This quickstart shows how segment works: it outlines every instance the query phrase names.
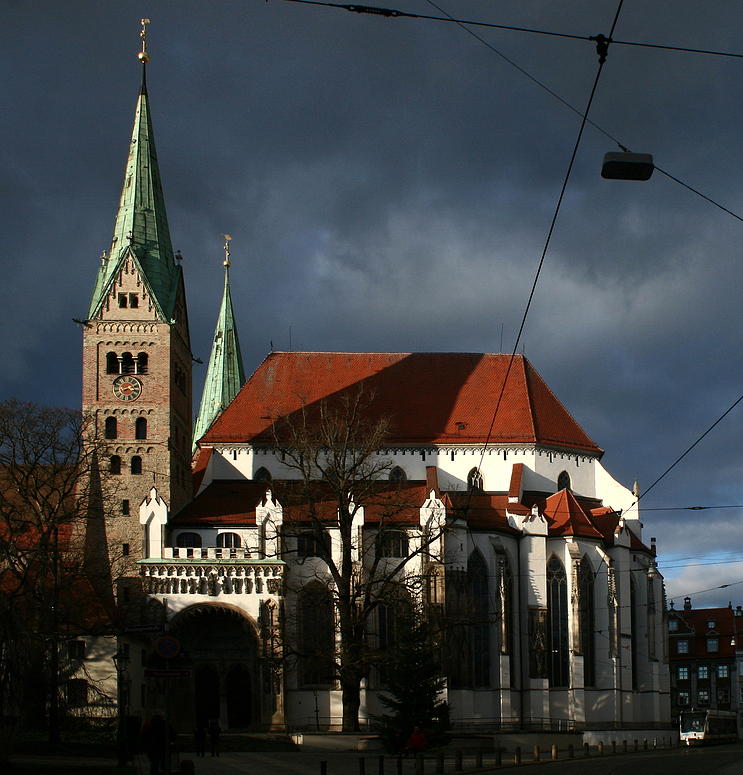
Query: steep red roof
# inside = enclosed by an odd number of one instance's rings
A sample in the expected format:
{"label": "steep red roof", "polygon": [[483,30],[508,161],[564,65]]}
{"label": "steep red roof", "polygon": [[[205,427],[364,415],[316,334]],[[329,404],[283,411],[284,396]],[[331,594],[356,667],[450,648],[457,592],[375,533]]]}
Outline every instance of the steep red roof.
{"label": "steep red roof", "polygon": [[594,525],[573,494],[569,489],[564,489],[547,498],[544,504],[544,514],[549,523],[551,535],[569,535],[596,538],[603,538],[602,534]]}
{"label": "steep red roof", "polygon": [[[362,387],[375,396],[370,415],[391,419],[391,444],[480,444],[488,440],[493,443],[535,443],[584,451],[599,455],[603,452],[581,428],[523,356],[515,356],[509,372],[510,355],[458,353],[340,353],[272,352],[263,362],[230,405],[215,422],[201,441],[204,446],[222,443],[269,443],[273,440],[272,421],[305,408],[311,410],[324,400],[331,403],[347,392],[355,393]],[[507,380],[501,401],[497,404],[507,375]]]}

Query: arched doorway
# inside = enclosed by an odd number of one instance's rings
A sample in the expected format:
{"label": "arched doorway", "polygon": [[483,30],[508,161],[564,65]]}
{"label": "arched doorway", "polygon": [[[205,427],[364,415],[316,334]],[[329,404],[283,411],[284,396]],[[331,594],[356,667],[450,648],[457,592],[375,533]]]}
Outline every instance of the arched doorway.
{"label": "arched doorway", "polygon": [[218,718],[223,729],[244,729],[260,722],[259,671],[260,667],[259,644],[255,627],[251,621],[243,612],[226,606],[214,605],[197,605],[186,609],[175,617],[171,625],[171,633],[180,640],[183,649],[193,663],[190,695],[182,698],[179,714],[180,725],[187,729],[197,722],[204,723],[213,718]]}

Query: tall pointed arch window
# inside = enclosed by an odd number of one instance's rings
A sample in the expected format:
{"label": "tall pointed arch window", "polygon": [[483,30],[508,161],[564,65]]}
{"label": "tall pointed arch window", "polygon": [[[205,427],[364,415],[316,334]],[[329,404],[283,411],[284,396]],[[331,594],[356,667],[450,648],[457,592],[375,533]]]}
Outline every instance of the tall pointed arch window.
{"label": "tall pointed arch window", "polygon": [[484,489],[482,474],[478,468],[473,468],[469,473],[467,479],[467,485],[468,491],[475,493],[482,493]]}
{"label": "tall pointed arch window", "polygon": [[500,652],[504,654],[513,653],[513,573],[509,559],[505,553],[497,553],[496,558],[497,611],[500,635]]}
{"label": "tall pointed arch window", "polygon": [[563,470],[558,476],[557,483],[557,492],[561,491],[565,489],[572,489],[571,477],[567,471]]}
{"label": "tall pointed arch window", "polygon": [[467,570],[467,576],[471,605],[472,623],[470,628],[471,634],[471,671],[472,685],[476,687],[490,686],[490,638],[488,569],[481,552],[475,551],[469,558]]}
{"label": "tall pointed arch window", "polygon": [[298,602],[298,617],[299,631],[298,635],[299,677],[300,685],[325,685],[334,683],[335,671],[335,630],[332,598],[328,589],[318,582],[312,582],[305,587],[300,594]]}
{"label": "tall pointed arch window", "polygon": [[547,563],[548,627],[548,668],[549,686],[554,687],[561,687],[568,686],[569,680],[569,646],[568,613],[567,578],[564,566],[554,555]]}
{"label": "tall pointed arch window", "polygon": [[580,644],[584,667],[584,684],[589,687],[596,684],[595,657],[596,653],[595,644],[595,575],[591,567],[588,557],[584,555],[578,570],[578,582],[579,600],[578,609],[580,632]]}

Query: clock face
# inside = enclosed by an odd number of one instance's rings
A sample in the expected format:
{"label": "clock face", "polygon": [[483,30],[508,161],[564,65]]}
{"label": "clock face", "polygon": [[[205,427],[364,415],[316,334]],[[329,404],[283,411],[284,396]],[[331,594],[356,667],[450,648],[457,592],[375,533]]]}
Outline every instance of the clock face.
{"label": "clock face", "polygon": [[121,375],[113,383],[113,391],[115,396],[122,401],[132,401],[138,398],[142,390],[142,386],[139,380],[135,377]]}

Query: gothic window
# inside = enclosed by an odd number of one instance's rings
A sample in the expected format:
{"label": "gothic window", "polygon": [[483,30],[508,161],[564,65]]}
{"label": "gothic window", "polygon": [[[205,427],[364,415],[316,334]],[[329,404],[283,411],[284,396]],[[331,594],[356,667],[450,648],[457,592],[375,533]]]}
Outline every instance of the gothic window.
{"label": "gothic window", "polygon": [[141,352],[137,355],[136,368],[136,374],[146,374],[148,370],[148,353]]}
{"label": "gothic window", "polygon": [[561,562],[554,555],[547,564],[548,622],[548,668],[549,686],[554,687],[568,686],[569,680],[569,652],[567,578],[565,570]]}
{"label": "gothic window", "polygon": [[496,564],[497,604],[500,629],[500,653],[513,653],[513,575],[508,556],[498,553],[496,557]]}
{"label": "gothic window", "polygon": [[638,619],[636,586],[632,577],[630,577],[630,621],[631,643],[631,670],[632,688],[636,690],[638,687],[638,656],[639,643],[637,635]]}
{"label": "gothic window", "polygon": [[135,371],[135,365],[133,355],[129,352],[124,352],[121,357],[121,374],[133,374]]}
{"label": "gothic window", "polygon": [[254,477],[253,476],[254,481],[259,481],[269,483],[272,481],[272,477],[269,471],[266,468],[262,467],[255,472]]}
{"label": "gothic window", "polygon": [[402,468],[397,466],[390,471],[389,476],[389,482],[397,484],[404,484],[407,480],[407,476]]}
{"label": "gothic window", "polygon": [[240,548],[242,544],[239,534],[231,532],[219,533],[217,539],[217,548]]}
{"label": "gothic window", "polygon": [[120,456],[116,455],[112,455],[110,459],[110,473],[118,476],[121,472],[121,460]]}
{"label": "gothic window", "polygon": [[111,374],[120,374],[120,365],[118,355],[114,352],[108,352],[106,355],[106,373]]}
{"label": "gothic window", "polygon": [[479,552],[473,552],[469,559],[467,570],[467,574],[471,605],[472,622],[471,627],[471,651],[470,656],[472,667],[472,685],[476,687],[490,686],[490,638],[488,572],[485,560]]}
{"label": "gothic window", "polygon": [[117,421],[116,417],[107,417],[105,421],[105,439],[117,439]]}
{"label": "gothic window", "polygon": [[131,474],[136,475],[142,475],[142,461],[140,456],[133,456],[131,459],[131,467],[130,465]]}
{"label": "gothic window", "polygon": [[147,438],[147,419],[143,417],[136,418],[135,427],[135,439],[139,440],[143,440]]}
{"label": "gothic window", "polygon": [[578,576],[579,598],[578,608],[580,632],[580,645],[584,663],[584,685],[589,686],[595,685],[595,585],[594,587],[595,577],[588,558],[584,557],[579,565]]}
{"label": "gothic window", "polygon": [[386,530],[379,535],[378,540],[378,553],[380,557],[404,558],[408,556],[409,551],[408,546],[408,536],[404,531],[398,530]]}
{"label": "gothic window", "polygon": [[558,476],[557,483],[557,492],[561,491],[565,489],[571,489],[571,478],[568,472],[563,470]]}
{"label": "gothic window", "polygon": [[468,473],[467,482],[468,491],[475,493],[483,493],[483,478],[481,473],[478,468],[474,468]]}
{"label": "gothic window", "polygon": [[299,677],[300,685],[325,685],[334,683],[335,630],[332,597],[330,593],[320,582],[314,582],[306,586],[299,597],[298,606],[299,641],[298,645],[299,659]]}

